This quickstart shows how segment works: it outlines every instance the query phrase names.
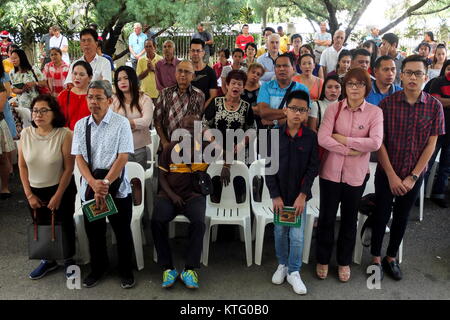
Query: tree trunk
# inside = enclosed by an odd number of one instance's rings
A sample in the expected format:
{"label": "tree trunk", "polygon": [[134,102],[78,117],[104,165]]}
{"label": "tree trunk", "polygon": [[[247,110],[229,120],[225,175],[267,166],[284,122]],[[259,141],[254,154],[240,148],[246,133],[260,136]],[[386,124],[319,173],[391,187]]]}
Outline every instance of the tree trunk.
{"label": "tree trunk", "polygon": [[347,40],[353,30],[363,14],[372,1],[373,0],[362,0],[364,1],[360,2],[359,8],[355,11],[352,17],[348,26],[345,31],[346,35],[345,41]]}

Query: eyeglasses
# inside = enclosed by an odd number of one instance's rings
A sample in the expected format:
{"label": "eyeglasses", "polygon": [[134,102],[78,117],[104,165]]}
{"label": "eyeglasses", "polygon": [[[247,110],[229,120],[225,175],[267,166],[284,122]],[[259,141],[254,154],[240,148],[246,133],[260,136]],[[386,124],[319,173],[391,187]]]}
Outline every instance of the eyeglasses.
{"label": "eyeglasses", "polygon": [[192,74],[193,72],[193,71],[182,69],[177,69],[176,72],[180,74]]}
{"label": "eyeglasses", "polygon": [[45,108],[44,108],[42,109],[33,109],[32,112],[33,114],[38,115],[36,114],[43,115],[48,114],[46,113],[53,110]]}
{"label": "eyeglasses", "polygon": [[408,70],[401,72],[404,74],[408,77],[412,77],[413,73],[417,79],[418,78],[419,78],[425,75],[425,73],[421,71],[415,71]]}
{"label": "eyeglasses", "polygon": [[288,109],[295,113],[305,113],[309,111],[309,108],[301,107],[291,106],[287,106]]}
{"label": "eyeglasses", "polygon": [[193,53],[200,53],[204,50],[202,49],[190,49],[190,52]]}
{"label": "eyeglasses", "polygon": [[346,85],[347,87],[352,88],[357,88],[359,89],[364,87],[367,85],[363,82],[347,82]]}
{"label": "eyeglasses", "polygon": [[87,100],[90,101],[94,101],[99,102],[107,98],[103,97],[97,96],[87,96]]}

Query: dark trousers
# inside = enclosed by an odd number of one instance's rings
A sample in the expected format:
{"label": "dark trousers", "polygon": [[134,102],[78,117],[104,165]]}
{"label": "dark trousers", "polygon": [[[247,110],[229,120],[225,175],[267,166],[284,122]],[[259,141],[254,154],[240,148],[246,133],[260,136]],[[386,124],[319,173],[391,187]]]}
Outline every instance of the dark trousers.
{"label": "dark trousers", "polygon": [[425,176],[425,185],[427,184],[431,169],[434,163],[438,153],[440,149],[441,151],[437,173],[432,190],[432,198],[438,198],[445,199],[445,194],[450,174],[450,138],[448,138],[447,134],[438,137],[435,150],[428,164],[428,169]]}
{"label": "dark trousers", "polygon": [[419,194],[421,185],[423,181],[423,174],[415,184],[412,190],[403,196],[394,196],[391,192],[388,179],[384,171],[380,169],[377,169],[375,177],[376,209],[373,215],[373,219],[371,245],[371,254],[374,256],[381,256],[381,250],[386,226],[390,218],[392,212],[393,218],[390,230],[390,238],[388,247],[386,252],[387,256],[395,258],[404,235],[406,228],[410,212]]}
{"label": "dark trousers", "polygon": [[351,186],[345,183],[338,183],[320,178],[320,211],[317,228],[317,261],[321,264],[329,264],[333,248],[335,238],[334,234],[336,217],[339,204],[341,205],[341,216],[339,233],[337,243],[337,264],[343,266],[350,265],[352,260],[352,255],[356,239],[358,209],[361,197],[365,188],[367,177],[362,185],[357,187]]}
{"label": "dark trousers", "polygon": [[205,220],[206,198],[202,196],[198,196],[188,201],[187,200],[183,209],[176,208],[172,201],[163,197],[157,197],[151,223],[151,227],[159,263],[164,269],[168,266],[173,266],[173,262],[168,235],[168,228],[169,222],[173,220],[178,214],[182,214],[188,218],[190,222],[189,227],[189,243],[187,251],[186,265],[192,267],[199,268],[201,255],[203,244],[203,238],[205,230]]}
{"label": "dark trousers", "polygon": [[[129,277],[132,273],[132,263],[133,241],[130,225],[132,216],[132,198],[130,193],[126,198],[113,198],[115,204],[119,212],[107,217],[115,234],[117,242],[119,273],[121,277]],[[107,252],[106,237],[106,218],[100,219],[95,221],[89,222],[86,216],[84,216],[85,226],[86,231],[89,242],[89,247],[91,259],[91,270],[93,273],[100,274],[107,270],[109,263]]]}
{"label": "dark trousers", "polygon": [[[75,182],[73,176],[63,195],[59,209],[55,212],[55,223],[61,224],[63,233],[68,243],[69,251],[64,253],[64,259],[69,259],[73,257],[75,253],[75,226],[73,217],[75,209],[75,198],[77,191]],[[48,203],[58,189],[58,185],[44,188],[37,188],[31,187],[32,192],[44,203]],[[37,209],[37,224],[42,225],[51,225],[51,212],[46,206],[41,208]],[[33,216],[33,210],[29,207],[31,213]]]}

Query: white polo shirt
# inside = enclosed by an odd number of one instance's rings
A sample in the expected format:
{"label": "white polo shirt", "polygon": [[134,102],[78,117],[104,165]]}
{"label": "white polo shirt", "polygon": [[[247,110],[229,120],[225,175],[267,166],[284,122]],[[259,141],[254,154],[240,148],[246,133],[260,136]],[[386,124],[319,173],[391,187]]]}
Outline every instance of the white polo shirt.
{"label": "white polo shirt", "polygon": [[338,60],[338,57],[340,53],[344,48],[343,46],[338,52],[334,47],[335,46],[330,46],[323,51],[320,60],[320,65],[326,67],[326,72],[328,73],[334,71],[335,71]]}
{"label": "white polo shirt", "polygon": [[[62,50],[62,48],[69,45],[67,37],[64,36],[60,34],[60,37],[53,36],[50,38],[49,47],[52,48],[58,48]],[[62,55],[62,60],[68,64],[70,64],[69,52],[63,52]]]}
{"label": "white polo shirt", "polygon": [[[90,64],[93,70],[93,76],[92,81],[99,80],[106,80],[112,83],[111,65],[109,60],[96,54],[95,58],[90,62]],[[72,83],[72,75],[73,65],[78,61],[86,61],[84,56],[77,60],[76,60],[71,64],[69,72],[66,79],[64,83],[65,87],[68,83]]]}

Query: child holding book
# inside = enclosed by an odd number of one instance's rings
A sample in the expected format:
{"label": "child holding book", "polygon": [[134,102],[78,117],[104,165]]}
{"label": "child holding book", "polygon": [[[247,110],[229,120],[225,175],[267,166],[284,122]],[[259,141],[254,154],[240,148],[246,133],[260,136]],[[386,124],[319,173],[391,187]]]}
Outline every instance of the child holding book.
{"label": "child holding book", "polygon": [[[295,215],[300,217],[300,227],[275,224],[274,230],[275,238],[275,250],[279,265],[272,278],[272,284],[282,284],[286,278],[297,294],[306,294],[307,290],[300,276],[302,260],[305,214],[306,216],[306,203],[311,197],[311,188],[314,180],[318,173],[319,165],[317,135],[305,125],[308,117],[310,99],[308,93],[301,91],[293,91],[287,96],[286,105],[283,109],[286,116],[286,123],[275,130],[279,130],[278,152],[279,156],[279,168],[276,174],[266,174],[266,183],[273,202],[274,214],[281,214],[284,207],[295,207]],[[277,161],[276,157],[272,156],[273,161]]]}

